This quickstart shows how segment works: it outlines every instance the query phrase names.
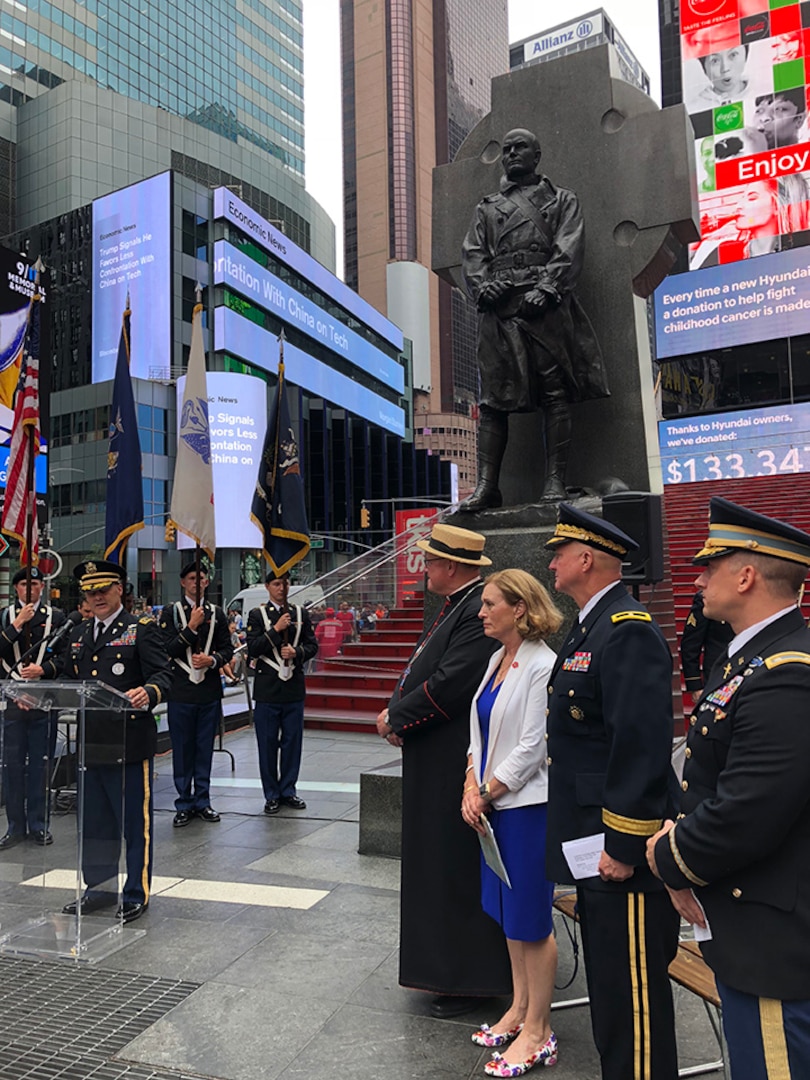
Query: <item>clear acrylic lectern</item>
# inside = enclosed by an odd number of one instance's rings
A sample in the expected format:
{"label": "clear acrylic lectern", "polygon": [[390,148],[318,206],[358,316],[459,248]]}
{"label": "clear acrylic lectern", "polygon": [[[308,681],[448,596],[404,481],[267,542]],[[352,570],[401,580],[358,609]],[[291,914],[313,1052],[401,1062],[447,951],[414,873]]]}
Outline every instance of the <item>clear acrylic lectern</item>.
{"label": "clear acrylic lectern", "polygon": [[[126,695],[100,681],[25,681],[8,679],[0,682],[0,757],[3,767],[0,772],[7,833],[14,839],[0,854],[0,880],[4,881],[0,945],[0,954],[96,961],[144,935],[147,931],[124,927],[121,917],[121,875],[118,868],[124,852],[125,717],[135,710]],[[30,828],[31,799],[37,814],[44,797],[45,832],[25,836],[25,814],[20,835],[21,792],[28,803]],[[68,794],[61,799],[62,812],[52,804],[52,787],[58,771]],[[28,745],[27,769],[23,750]],[[75,772],[75,801],[72,795]],[[57,744],[63,752],[56,756]]]}

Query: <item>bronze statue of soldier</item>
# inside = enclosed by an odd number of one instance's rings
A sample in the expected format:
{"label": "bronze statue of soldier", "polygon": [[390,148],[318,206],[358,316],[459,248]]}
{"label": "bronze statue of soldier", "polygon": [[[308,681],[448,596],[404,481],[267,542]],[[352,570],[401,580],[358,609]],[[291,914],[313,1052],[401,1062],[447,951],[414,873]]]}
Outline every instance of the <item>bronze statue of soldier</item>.
{"label": "bronze statue of soldier", "polygon": [[589,320],[573,292],[581,273],[584,254],[584,225],[577,197],[572,191],[556,187],[537,170],[542,152],[537,138],[529,130],[517,129],[506,134],[502,147],[503,178],[499,192],[485,196],[477,206],[462,247],[462,270],[467,291],[480,313],[477,355],[480,378],[478,484],[473,494],[458,508],[467,513],[503,505],[498,478],[508,439],[509,413],[541,411],[544,416],[545,478],[541,500],[557,501],[566,497],[565,476],[571,433],[571,402],[609,396],[601,351]]}

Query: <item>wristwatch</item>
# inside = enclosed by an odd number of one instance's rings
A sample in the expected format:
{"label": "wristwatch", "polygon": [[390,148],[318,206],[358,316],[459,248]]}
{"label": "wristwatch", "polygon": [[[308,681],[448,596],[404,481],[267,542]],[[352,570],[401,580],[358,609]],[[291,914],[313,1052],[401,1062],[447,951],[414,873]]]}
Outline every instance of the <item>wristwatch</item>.
{"label": "wristwatch", "polygon": [[491,802],[493,797],[490,790],[490,783],[486,782],[485,784],[480,785],[479,790],[479,794],[482,799],[487,802]]}

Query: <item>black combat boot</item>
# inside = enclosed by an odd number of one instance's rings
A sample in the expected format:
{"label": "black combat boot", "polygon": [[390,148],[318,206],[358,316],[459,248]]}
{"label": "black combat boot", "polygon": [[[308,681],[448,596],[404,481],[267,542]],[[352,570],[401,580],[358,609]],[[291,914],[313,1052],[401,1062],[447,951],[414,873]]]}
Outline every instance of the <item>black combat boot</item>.
{"label": "black combat boot", "polygon": [[478,481],[475,491],[459,505],[458,512],[474,513],[487,509],[501,507],[503,500],[498,485],[500,469],[508,438],[508,414],[482,407],[478,438]]}

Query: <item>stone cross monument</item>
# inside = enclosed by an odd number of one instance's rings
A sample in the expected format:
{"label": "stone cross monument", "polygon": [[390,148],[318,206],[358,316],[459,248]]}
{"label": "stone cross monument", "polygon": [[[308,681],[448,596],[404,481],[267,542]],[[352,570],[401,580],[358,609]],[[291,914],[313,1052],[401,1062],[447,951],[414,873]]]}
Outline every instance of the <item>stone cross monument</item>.
{"label": "stone cross monument", "polygon": [[[693,133],[682,105],[662,110],[642,91],[620,79],[613,47],[605,45],[497,77],[492,83],[492,110],[465,139],[453,163],[433,170],[433,270],[464,291],[461,262],[463,245],[479,201],[498,190],[503,173],[502,146],[506,135],[518,129],[536,135],[542,153],[538,169],[555,186],[576,192],[584,221],[585,250],[576,292],[589,318],[602,352],[610,395],[572,405],[573,426],[565,473],[567,487],[596,486],[607,477],[617,477],[634,490],[661,490],[646,300],[670,268],[681,244],[698,239]],[[508,444],[500,475],[500,488],[506,505],[536,502],[549,493],[543,456],[543,422],[537,412],[510,415]]]}

